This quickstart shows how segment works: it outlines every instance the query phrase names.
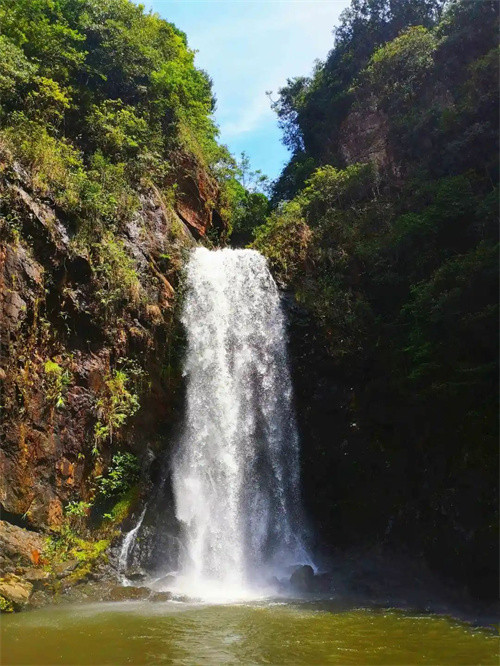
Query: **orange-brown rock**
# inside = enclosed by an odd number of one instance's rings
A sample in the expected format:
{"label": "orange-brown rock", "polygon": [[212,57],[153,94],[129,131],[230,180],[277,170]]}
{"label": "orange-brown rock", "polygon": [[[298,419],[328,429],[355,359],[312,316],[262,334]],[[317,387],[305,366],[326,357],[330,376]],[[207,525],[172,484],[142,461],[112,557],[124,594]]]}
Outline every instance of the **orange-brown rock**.
{"label": "orange-brown rock", "polygon": [[[214,180],[193,160],[177,154],[170,185],[176,184],[176,211],[157,188],[139,193],[139,210],[116,231],[115,242],[130,259],[134,277],[133,287],[123,292],[112,312],[103,306],[110,285],[99,283],[99,272],[87,250],[76,250],[70,239],[74,229],[47,197],[41,200],[32,189],[29,176],[4,153],[0,180],[0,404],[0,506],[15,521],[41,529],[62,524],[66,504],[91,498],[94,477],[103,471],[116,449],[132,449],[142,456],[152,442],[159,446],[176,403],[181,371],[172,364],[173,309],[183,256],[212,225],[222,223],[213,210],[219,194]],[[95,457],[95,429],[99,414],[99,402],[110,376],[124,358],[144,380],[128,388],[138,394],[142,409],[121,428],[99,443],[99,456]],[[47,362],[57,365],[64,383],[45,371]],[[8,223],[8,217],[16,217],[16,230],[13,234]]]}
{"label": "orange-brown rock", "polygon": [[39,555],[43,550],[45,542],[45,538],[41,535],[33,531],[11,524],[4,520],[0,520],[0,572],[4,572],[11,570],[18,566],[28,566],[39,563]]}

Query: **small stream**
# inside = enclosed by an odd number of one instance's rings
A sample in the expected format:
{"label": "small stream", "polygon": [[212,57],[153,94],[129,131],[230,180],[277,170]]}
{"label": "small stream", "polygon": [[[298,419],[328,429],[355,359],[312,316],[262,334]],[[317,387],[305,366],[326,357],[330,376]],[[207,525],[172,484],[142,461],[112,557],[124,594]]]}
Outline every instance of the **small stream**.
{"label": "small stream", "polygon": [[265,602],[236,605],[205,605],[176,602],[126,602],[71,606],[54,606],[35,611],[2,617],[1,663],[5,665],[156,664],[220,666],[226,664],[263,664],[300,666],[308,664],[370,664],[397,665],[429,664],[454,666],[498,663],[498,637],[488,630],[475,628],[447,617],[415,614],[397,610],[335,607],[327,602]]}

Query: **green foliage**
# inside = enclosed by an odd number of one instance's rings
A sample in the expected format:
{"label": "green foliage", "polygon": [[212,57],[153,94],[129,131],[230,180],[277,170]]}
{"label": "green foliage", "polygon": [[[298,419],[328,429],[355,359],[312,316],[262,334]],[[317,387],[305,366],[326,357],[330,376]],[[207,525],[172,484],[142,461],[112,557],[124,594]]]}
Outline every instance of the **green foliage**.
{"label": "green foliage", "polygon": [[66,111],[70,108],[71,104],[70,92],[66,89],[62,87],[53,79],[41,76],[33,77],[34,88],[29,94],[27,100],[27,114],[51,126],[59,124],[62,120]]}
{"label": "green foliage", "polygon": [[[117,495],[113,493],[110,497],[116,500],[110,511],[109,511],[103,515],[103,519],[106,521],[107,525],[116,525],[122,523],[130,513],[133,506],[136,502],[138,497],[138,490],[137,486],[133,486],[126,490],[121,492],[121,494]],[[134,478],[129,478],[129,484],[134,483]]]}
{"label": "green foliage", "polygon": [[3,33],[16,44],[22,48],[28,57],[39,64],[39,70],[41,74],[47,73],[59,80],[63,81],[68,79],[73,72],[83,65],[85,54],[83,46],[86,37],[68,25],[71,19],[72,7],[70,2],[53,2],[45,0],[3,0],[0,6],[0,21]]}
{"label": "green foliage", "polygon": [[216,149],[215,138],[217,132],[216,128],[209,115],[212,110],[214,104],[211,91],[211,83],[206,74],[194,68],[193,63],[194,54],[180,46],[178,59],[164,63],[159,70],[152,72],[151,79],[154,94],[157,100],[156,111],[163,119],[163,124],[168,119],[177,129],[182,147],[193,153],[202,161],[212,162],[212,150]]}
{"label": "green foliage", "polygon": [[106,552],[110,544],[110,539],[92,540],[81,539],[66,521],[47,538],[42,555],[42,559],[48,562],[47,569],[53,572],[56,565],[66,561],[75,559],[79,563],[67,578],[68,582],[75,583],[88,575],[98,562],[103,560],[106,556]]}
{"label": "green foliage", "polygon": [[481,242],[477,247],[463,255],[458,255],[443,263],[428,279],[412,287],[410,300],[401,312],[408,321],[408,346],[406,350],[410,359],[409,379],[419,383],[426,392],[449,393],[456,398],[459,392],[468,400],[478,392],[483,393],[485,402],[490,400],[486,382],[496,380],[496,323],[498,319],[498,304],[491,298],[496,291],[498,248]]}
{"label": "green foliage", "polygon": [[72,375],[69,370],[65,370],[57,363],[49,359],[45,363],[44,367],[45,375],[45,396],[47,401],[59,409],[63,408],[65,404],[65,393],[72,380]]}
{"label": "green foliage", "polygon": [[[352,0],[350,7],[341,14],[339,26],[334,29],[335,43],[325,62],[317,63],[311,77],[289,79],[286,86],[279,91],[279,96],[273,103],[283,135],[283,142],[293,150],[294,157],[274,186],[275,196],[279,193],[281,198],[290,199],[300,189],[305,179],[298,174],[294,178],[289,167],[297,156],[301,165],[308,164],[306,177],[313,171],[311,160],[316,167],[329,163],[339,167],[345,166],[340,147],[341,127],[357,98],[352,87],[379,47],[395,39],[403,31],[413,26],[417,26],[415,33],[408,33],[394,50],[412,50],[406,43],[420,42],[418,37],[437,23],[444,5],[444,0]],[[418,56],[414,61],[419,64]]]}
{"label": "green foliage", "polygon": [[94,453],[98,454],[98,444],[107,439],[112,440],[114,435],[139,408],[139,400],[137,395],[128,389],[130,378],[124,370],[113,370],[105,379],[95,406],[98,418],[94,430]]}
{"label": "green foliage", "polygon": [[317,169],[306,183],[301,198],[306,203],[308,211],[308,218],[313,226],[315,222],[315,218],[324,213],[326,209],[341,207],[346,208],[361,200],[365,199],[376,192],[377,176],[374,164],[352,164],[343,169],[337,169],[330,165]]}
{"label": "green foliage", "polygon": [[[235,246],[244,246],[252,241],[255,229],[263,224],[270,211],[270,205],[267,196],[262,192],[256,191],[255,186],[249,183],[243,184],[234,178],[228,183],[227,188],[228,195],[230,199],[231,219],[232,224],[231,235],[231,243]],[[245,179],[242,177],[243,183],[245,183]]]}
{"label": "green foliage", "polygon": [[304,187],[306,182],[315,170],[315,159],[302,151],[297,151],[291,158],[287,165],[284,168],[278,180],[273,183],[271,195],[271,204],[276,205],[282,201],[287,200]]}
{"label": "green foliage", "polygon": [[126,302],[137,304],[141,296],[141,286],[131,258],[127,253],[123,242],[110,234],[106,234],[100,243],[93,246],[93,267],[99,285],[96,295],[104,309],[107,316]]}
{"label": "green foliage", "polygon": [[368,65],[361,75],[366,81],[365,85],[369,86],[372,94],[376,94],[378,98],[384,100],[385,109],[396,112],[400,106],[407,107],[415,102],[434,66],[434,54],[437,48],[437,40],[434,34],[422,26],[416,26],[410,28],[395,39],[376,50],[370,59]]}
{"label": "green foliage", "polygon": [[[219,200],[219,211],[228,224],[228,235],[233,246],[242,247],[251,242],[255,228],[263,224],[267,215],[270,211],[270,206],[267,194],[269,187],[269,180],[260,170],[252,171],[248,156],[243,152],[239,160],[235,160],[228,154],[221,154],[216,169],[217,174],[222,184],[221,194]],[[213,241],[217,244],[225,240],[215,237]]]}
{"label": "green foliage", "polygon": [[55,530],[53,534],[47,538],[44,549],[42,553],[42,559],[46,560],[52,564],[66,560],[70,558],[72,551],[76,544],[77,537],[67,522],[64,522],[60,527]]}
{"label": "green foliage", "polygon": [[62,207],[70,210],[78,207],[80,202],[81,190],[85,177],[81,155],[70,142],[63,138],[56,138],[50,135],[46,126],[35,120],[30,120],[21,112],[12,113],[13,125],[6,128],[3,134],[3,138],[13,154],[17,156],[21,163],[28,168],[33,187],[43,196],[51,197]]}
{"label": "green foliage", "polygon": [[14,608],[12,602],[1,595],[0,596],[0,612],[2,612],[9,613],[14,611]]}
{"label": "green foliage", "polygon": [[[457,575],[477,582],[477,569],[490,573],[496,569],[495,543],[497,471],[498,266],[498,3],[493,1],[453,0],[449,3],[418,1],[353,0],[335,33],[335,44],[326,61],[317,65],[311,79],[291,79],[273,104],[284,132],[284,140],[295,152],[273,190],[274,211],[255,233],[255,246],[267,256],[279,279],[293,289],[300,308],[302,338],[294,343],[317,364],[312,380],[299,376],[305,433],[312,432],[305,449],[312,451],[304,466],[320,516],[332,542],[354,524],[350,537],[370,531],[379,544],[402,514],[396,537],[418,545],[438,567],[444,558]],[[350,387],[335,412],[335,439],[343,445],[333,447],[330,397],[319,409],[309,393],[322,385]],[[360,509],[345,507],[355,485]],[[295,233],[300,227],[307,242],[303,253]],[[375,514],[365,511],[375,496]]]}
{"label": "green foliage", "polygon": [[298,274],[306,259],[310,237],[310,230],[304,220],[301,204],[297,202],[291,202],[286,204],[280,209],[272,214],[264,225],[255,230],[255,239],[252,246],[268,257],[271,265],[279,281],[283,284],[290,283]]}
{"label": "green foliage", "polygon": [[93,140],[97,149],[110,158],[117,161],[123,161],[140,159],[140,156],[149,151],[161,151],[161,145],[146,118],[138,116],[134,106],[125,106],[121,100],[106,100],[99,106],[95,106],[91,109],[88,120]]}
{"label": "green foliage", "polygon": [[42,196],[50,197],[84,227],[87,239],[129,220],[138,207],[137,189],[144,187],[169,188],[180,174],[172,172],[188,163],[209,170],[225,186],[221,168],[232,169],[227,150],[217,144],[217,131],[211,115],[214,107],[210,78],[194,66],[194,52],[188,48],[185,35],[160,17],[127,0],[2,0],[0,4],[0,90],[2,94],[0,113],[0,134],[15,158],[20,160],[32,174],[34,186]]}
{"label": "green foliage", "polygon": [[[96,487],[99,494],[105,498],[114,497],[125,494],[137,480],[139,472],[139,467],[137,459],[133,454],[126,452],[119,452],[113,455],[112,461],[106,474],[96,477]],[[122,511],[122,507],[115,507],[117,515]],[[128,498],[121,498],[125,500]]]}
{"label": "green foliage", "polygon": [[70,517],[83,518],[87,516],[89,511],[92,506],[92,502],[78,501],[72,501],[67,504],[65,510],[65,515]]}
{"label": "green foliage", "polygon": [[21,49],[3,35],[0,35],[0,90],[2,102],[2,106],[9,102],[17,91],[21,91],[24,84],[28,82],[36,70],[36,65],[30,62]]}

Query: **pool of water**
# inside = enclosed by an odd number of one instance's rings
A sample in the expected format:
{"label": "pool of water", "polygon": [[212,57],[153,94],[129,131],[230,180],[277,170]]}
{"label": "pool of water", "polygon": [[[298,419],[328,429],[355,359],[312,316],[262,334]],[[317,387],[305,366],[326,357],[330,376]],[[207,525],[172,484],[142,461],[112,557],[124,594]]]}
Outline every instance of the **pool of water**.
{"label": "pool of water", "polygon": [[498,636],[488,630],[475,628],[447,617],[415,614],[396,610],[355,608],[335,609],[324,603],[265,602],[231,605],[209,605],[169,602],[122,602],[53,607],[2,617],[1,662],[4,666],[18,664],[79,664],[168,664],[181,665],[270,664],[274,665],[333,664],[394,664],[403,665],[424,664],[449,665],[498,664]]}

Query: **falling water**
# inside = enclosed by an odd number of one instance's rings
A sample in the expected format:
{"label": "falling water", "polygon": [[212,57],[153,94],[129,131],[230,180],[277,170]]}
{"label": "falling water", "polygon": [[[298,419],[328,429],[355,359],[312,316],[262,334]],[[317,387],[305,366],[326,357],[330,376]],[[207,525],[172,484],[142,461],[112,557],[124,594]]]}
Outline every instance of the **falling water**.
{"label": "falling water", "polygon": [[129,531],[125,536],[122,543],[118,561],[119,570],[123,573],[126,571],[130,553],[133,547],[137,534],[141,527],[147,508],[147,504],[143,509],[137,523],[134,528]]}
{"label": "falling water", "polygon": [[184,370],[187,377],[187,402],[185,427],[173,464],[173,479],[177,518],[181,522],[185,548],[181,557],[181,585],[200,596],[208,596],[215,590],[229,596],[243,596],[266,578],[284,571],[288,566],[309,561],[304,545],[299,486],[298,438],[292,402],[292,390],[287,360],[285,324],[278,291],[263,256],[252,250],[217,250],[196,249],[187,267],[187,294],[182,316],[187,333],[188,347]]}

